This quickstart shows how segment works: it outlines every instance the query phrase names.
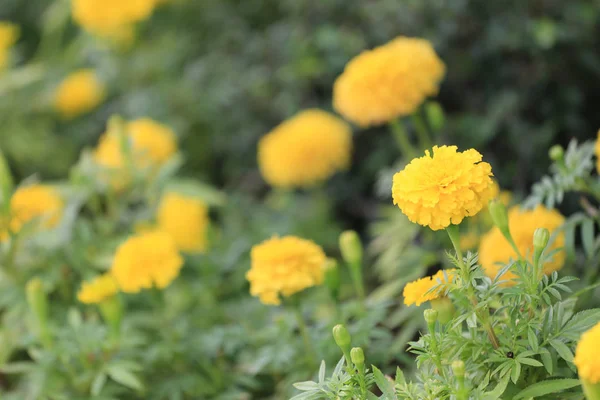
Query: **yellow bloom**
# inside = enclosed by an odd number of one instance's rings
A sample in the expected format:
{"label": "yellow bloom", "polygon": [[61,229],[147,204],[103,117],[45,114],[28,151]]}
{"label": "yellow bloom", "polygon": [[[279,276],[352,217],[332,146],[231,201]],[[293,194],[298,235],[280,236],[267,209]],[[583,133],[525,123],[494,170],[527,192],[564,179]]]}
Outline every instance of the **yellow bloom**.
{"label": "yellow bloom", "polygon": [[441,270],[432,276],[428,276],[412,282],[407,283],[403,291],[404,304],[408,306],[414,304],[418,306],[425,302],[437,299],[443,295],[435,290],[430,292],[430,290],[441,283],[448,283],[446,276],[450,282],[453,280],[456,275],[456,269],[450,269],[448,270]]}
{"label": "yellow bloom", "polygon": [[172,236],[179,250],[186,252],[205,252],[207,245],[207,231],[209,224],[208,207],[200,200],[196,198],[186,196],[173,192],[164,195],[159,206],[157,216],[158,227]]}
{"label": "yellow bloom", "polygon": [[83,282],[81,287],[77,295],[79,301],[85,304],[97,304],[115,295],[119,290],[114,278],[114,277],[107,273],[99,276],[88,282]]}
{"label": "yellow bloom", "polygon": [[327,179],[335,173],[348,167],[351,161],[352,141],[352,136],[350,128],[344,121],[326,112],[315,109],[310,109],[302,112],[282,123],[261,139],[258,146],[258,162],[262,175],[267,182],[273,186],[286,188],[293,187],[307,187],[321,182]]}
{"label": "yellow bloom", "polygon": [[459,245],[462,250],[471,250],[477,247],[479,243],[479,236],[477,232],[471,231],[469,231],[461,235]]}
{"label": "yellow bloom", "polygon": [[253,247],[251,253],[251,269],[245,274],[250,284],[250,293],[254,296],[258,296],[263,304],[280,305],[280,295],[289,296],[308,288],[322,283],[326,258],[325,254],[320,246],[311,241],[292,236],[274,237]]}
{"label": "yellow bloom", "polygon": [[9,53],[10,49],[16,42],[18,38],[19,34],[19,29],[17,25],[8,22],[4,22],[0,21],[0,71],[5,68],[8,62],[9,58]]}
{"label": "yellow bloom", "polygon": [[104,86],[99,80],[94,71],[89,69],[83,69],[73,73],[63,80],[56,90],[55,95],[55,106],[57,110],[64,118],[69,119],[79,116],[92,110],[102,102],[104,98]]}
{"label": "yellow bloom", "polygon": [[362,127],[386,123],[401,116],[412,114],[427,97],[437,94],[440,82],[445,73],[445,65],[438,57],[430,42],[423,39],[404,37],[400,37],[372,50],[365,51],[350,61],[341,76],[335,81],[333,91],[333,108],[347,119]]}
{"label": "yellow bloom", "polygon": [[583,333],[577,345],[575,354],[574,363],[577,368],[579,376],[581,379],[592,384],[600,383],[600,354],[598,351],[598,344],[600,341],[600,323],[584,333]]}
{"label": "yellow bloom", "polygon": [[183,259],[179,253],[172,237],[167,233],[156,230],[135,235],[130,237],[117,249],[110,272],[114,277],[121,291],[128,293],[136,293],[143,289],[148,289],[155,287],[162,289],[169,285],[178,275],[183,264]]}
{"label": "yellow bloom", "polygon": [[81,26],[90,33],[103,37],[111,38],[122,33],[124,29],[127,29],[133,25],[150,17],[156,5],[156,0],[72,0],[71,4],[73,19]]}
{"label": "yellow bloom", "polygon": [[[539,205],[533,210],[522,210],[517,206],[510,208],[508,215],[510,232],[517,247],[524,257],[531,256],[533,252],[533,236],[536,228],[547,228],[551,233],[563,224],[566,219],[556,210],[551,210]],[[491,231],[483,236],[479,248],[479,261],[488,276],[494,278],[502,266],[495,263],[507,264],[511,258],[517,260],[517,256],[513,249],[496,226]],[[565,251],[559,251],[553,255],[552,260],[544,264],[543,273],[548,274],[562,268],[565,258]],[[548,252],[563,247],[565,242],[565,235],[562,231],[555,239],[552,245],[545,251]],[[507,271],[503,277],[504,280],[510,280],[516,277],[514,273]]]}
{"label": "yellow bloom", "polygon": [[462,152],[457,152],[457,146],[433,146],[433,157],[427,149],[426,156],[414,159],[401,171],[394,175],[392,193],[394,202],[410,220],[424,226],[428,226],[433,230],[443,229],[452,224],[458,224],[467,216],[472,216],[476,214],[487,204],[493,193],[493,185],[491,167],[488,163],[482,162],[482,155],[473,149]]}
{"label": "yellow bloom", "polygon": [[597,139],[595,145],[596,165],[597,172],[600,173],[600,129],[597,134]]}
{"label": "yellow bloom", "polygon": [[[39,184],[35,184],[18,188],[12,196],[10,203],[11,210],[10,221],[10,230],[15,233],[21,230],[24,225],[37,218],[41,224],[39,227],[50,229],[56,226],[60,222],[64,205],[62,200],[57,192],[52,188],[48,186]],[[6,232],[3,232],[2,237],[6,237]]]}

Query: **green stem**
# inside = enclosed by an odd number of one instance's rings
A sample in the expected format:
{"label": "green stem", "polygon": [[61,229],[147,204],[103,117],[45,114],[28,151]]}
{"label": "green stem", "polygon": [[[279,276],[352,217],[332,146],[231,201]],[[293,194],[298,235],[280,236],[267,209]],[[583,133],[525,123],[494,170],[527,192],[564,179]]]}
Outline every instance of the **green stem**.
{"label": "green stem", "polygon": [[349,265],[351,274],[351,278],[358,296],[360,299],[364,307],[365,297],[365,293],[364,284],[362,276],[362,267],[359,261],[356,263],[352,263]]}
{"label": "green stem", "polygon": [[402,154],[408,158],[413,158],[417,154],[415,148],[410,142],[407,131],[397,118],[389,122],[390,127],[394,138]]}
{"label": "green stem", "polygon": [[300,308],[300,304],[294,304],[294,310],[297,320],[298,325],[303,341],[306,353],[306,359],[307,365],[311,367],[316,364],[316,354],[311,342],[307,327]]}
{"label": "green stem", "polygon": [[427,149],[432,147],[432,141],[429,135],[428,129],[422,116],[420,111],[416,111],[411,117],[412,122],[419,139],[420,144],[423,149]]}

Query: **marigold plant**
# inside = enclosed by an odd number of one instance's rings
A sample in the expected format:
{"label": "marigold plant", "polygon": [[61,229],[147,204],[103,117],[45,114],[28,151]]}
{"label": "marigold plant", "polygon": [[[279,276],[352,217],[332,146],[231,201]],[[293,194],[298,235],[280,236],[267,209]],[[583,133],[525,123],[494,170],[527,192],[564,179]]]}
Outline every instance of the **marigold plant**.
{"label": "marigold plant", "polygon": [[441,270],[432,276],[428,276],[406,284],[403,290],[404,304],[408,306],[414,304],[418,306],[425,302],[437,299],[444,294],[440,291],[436,290],[432,290],[441,283],[447,283],[452,281],[456,274],[456,270],[451,269],[449,270]]}
{"label": "marigold plant", "polygon": [[69,119],[79,116],[92,110],[98,106],[103,100],[106,90],[93,69],[82,69],[71,74],[59,84],[55,92],[55,108],[64,118]]}
{"label": "marigold plant", "polygon": [[175,242],[179,250],[184,252],[201,253],[205,251],[207,247],[207,236],[209,224],[208,208],[204,202],[197,198],[188,196],[173,192],[169,192],[163,196],[157,212],[157,221],[159,229],[171,235]]}

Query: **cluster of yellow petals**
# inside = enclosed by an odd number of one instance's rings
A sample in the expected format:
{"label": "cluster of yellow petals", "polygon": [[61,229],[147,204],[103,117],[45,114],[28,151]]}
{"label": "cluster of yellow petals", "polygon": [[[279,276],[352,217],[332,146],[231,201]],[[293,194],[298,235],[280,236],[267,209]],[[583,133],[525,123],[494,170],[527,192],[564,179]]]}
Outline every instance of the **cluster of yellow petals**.
{"label": "cluster of yellow petals", "polygon": [[19,34],[19,29],[17,25],[7,22],[0,21],[0,71],[5,68],[8,63],[9,59],[10,49],[16,42],[18,38]]}
{"label": "cluster of yellow petals", "polygon": [[577,368],[579,377],[586,382],[593,384],[600,383],[600,354],[598,344],[600,341],[600,323],[584,333],[583,333],[577,345],[574,359],[574,363]]}
{"label": "cluster of yellow petals", "polygon": [[427,149],[425,156],[414,159],[401,171],[394,175],[392,193],[394,202],[411,221],[435,230],[443,229],[452,224],[459,224],[465,217],[475,215],[486,205],[493,195],[493,184],[491,166],[487,163],[482,161],[482,155],[473,149],[458,153],[456,146],[433,146],[433,156]]}
{"label": "cluster of yellow petals", "polygon": [[597,139],[595,143],[595,147],[596,163],[596,169],[599,174],[600,172],[600,129],[597,134]]}
{"label": "cluster of yellow petals", "polygon": [[71,9],[73,18],[79,25],[92,34],[102,37],[109,38],[122,37],[127,32],[131,30],[133,25],[149,18],[157,5],[157,0],[71,0]]}
{"label": "cluster of yellow petals", "polygon": [[105,94],[105,90],[104,86],[97,76],[94,70],[88,69],[82,69],[71,74],[59,84],[55,92],[54,104],[57,111],[66,119],[70,119],[86,113],[94,109],[103,101]]}
{"label": "cluster of yellow petals", "polygon": [[183,259],[178,250],[174,240],[168,233],[157,230],[153,230],[132,236],[119,246],[114,257],[110,273],[115,279],[120,290],[126,293],[136,293],[143,289],[157,288],[162,289],[166,287],[178,276],[183,263]]}
{"label": "cluster of yellow petals", "polygon": [[399,37],[372,50],[365,51],[350,61],[343,72],[334,83],[333,94],[333,108],[347,119],[362,127],[386,123],[399,117],[413,113],[426,98],[437,94],[440,82],[445,74],[445,66],[436,53],[429,41],[417,38]]}
{"label": "cluster of yellow petals", "polygon": [[270,305],[280,305],[280,295],[289,296],[313,286],[319,285],[323,282],[326,257],[321,247],[311,241],[293,236],[275,237],[254,246],[251,251],[251,269],[245,274],[250,284],[250,293],[254,296],[258,296],[261,302]]}
{"label": "cluster of yellow petals", "polygon": [[107,273],[97,277],[90,281],[83,283],[77,295],[79,301],[85,304],[98,304],[118,293],[119,289],[114,277],[111,274]]}
{"label": "cluster of yellow petals", "polygon": [[38,228],[50,229],[56,226],[61,221],[64,205],[63,200],[55,189],[49,186],[40,184],[34,184],[18,188],[12,196],[10,202],[10,217],[7,226],[2,227],[1,238],[6,238],[8,229],[16,234],[26,224],[34,220],[39,220]]}
{"label": "cluster of yellow petals", "polygon": [[437,299],[443,295],[443,294],[436,290],[431,290],[442,283],[452,282],[456,274],[456,269],[450,269],[448,270],[441,270],[432,276],[424,277],[412,282],[407,283],[403,291],[404,304],[408,306],[414,304],[418,306],[425,302]]}
{"label": "cluster of yellow petals", "polygon": [[158,208],[157,217],[158,228],[167,233],[174,239],[176,245],[180,251],[194,253],[201,253],[205,251],[207,247],[207,235],[209,224],[208,208],[204,202],[197,198],[173,192],[168,192],[162,198]]}
{"label": "cluster of yellow petals", "polygon": [[310,109],[301,112],[282,123],[261,139],[258,146],[258,163],[263,177],[272,186],[285,188],[296,187],[308,187],[319,183],[327,179],[335,173],[348,167],[351,161],[352,145],[352,133],[349,125],[342,120],[327,112],[316,109]]}
{"label": "cluster of yellow petals", "polygon": [[[547,228],[551,234],[564,223],[565,219],[557,210],[548,209],[541,205],[532,210],[522,210],[517,206],[511,208],[508,213],[509,229],[512,237],[520,253],[525,257],[533,255],[533,236],[536,228]],[[479,262],[488,276],[493,279],[503,266],[508,263],[510,259],[517,260],[517,254],[498,228],[494,228],[483,236],[479,248]],[[546,275],[563,267],[565,257],[565,250],[555,252],[551,260],[545,263],[543,267],[543,271]],[[565,235],[563,231],[556,236],[551,246],[546,249],[546,253],[565,247]],[[517,276],[508,270],[501,279],[509,281]]]}

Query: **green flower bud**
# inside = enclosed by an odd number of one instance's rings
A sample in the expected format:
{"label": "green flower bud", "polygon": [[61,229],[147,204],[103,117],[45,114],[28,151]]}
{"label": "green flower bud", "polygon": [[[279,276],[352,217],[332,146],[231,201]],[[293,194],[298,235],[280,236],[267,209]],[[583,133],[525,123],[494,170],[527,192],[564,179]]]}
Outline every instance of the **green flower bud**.
{"label": "green flower bud", "polygon": [[461,360],[456,360],[451,365],[454,375],[459,378],[463,378],[465,375],[465,363]]}
{"label": "green flower bud", "polygon": [[547,245],[549,241],[550,235],[550,233],[548,229],[544,228],[537,228],[534,233],[533,240],[534,249],[537,250],[542,251]]}
{"label": "green flower bud", "polygon": [[564,150],[562,146],[558,145],[555,145],[550,148],[549,152],[549,156],[551,160],[555,161],[555,162],[563,160],[564,154]]}
{"label": "green flower bud", "polygon": [[350,354],[352,363],[354,363],[356,367],[360,369],[364,364],[365,357],[362,348],[358,347],[354,347],[353,349],[352,347]]}
{"label": "green flower bud", "polygon": [[449,322],[453,318],[456,311],[451,299],[445,296],[430,300],[430,304],[432,308],[438,312],[438,320],[441,324],[445,324]]}
{"label": "green flower bud", "polygon": [[509,232],[508,218],[507,211],[505,206],[502,202],[497,199],[493,199],[495,200],[490,201],[488,207],[492,220],[495,226],[497,226],[504,235],[510,235]]}
{"label": "green flower bud", "polygon": [[439,131],[443,126],[445,122],[444,110],[439,103],[432,101],[425,103],[425,112],[429,123],[431,127],[434,131]]}
{"label": "green flower bud", "polygon": [[344,325],[340,324],[333,327],[333,333],[334,339],[336,343],[343,351],[347,351],[349,349],[351,342],[351,337]]}
{"label": "green flower bud", "polygon": [[438,318],[438,311],[434,309],[428,309],[424,311],[424,318],[428,325],[436,324],[435,323]]}
{"label": "green flower bud", "polygon": [[358,235],[355,231],[349,230],[342,233],[339,238],[339,245],[342,256],[344,260],[348,263],[353,265],[362,263],[363,251],[362,244]]}
{"label": "green flower bud", "polygon": [[333,299],[337,299],[339,291],[341,280],[339,272],[339,268],[336,259],[329,258],[326,262],[324,268],[324,282],[330,293]]}

